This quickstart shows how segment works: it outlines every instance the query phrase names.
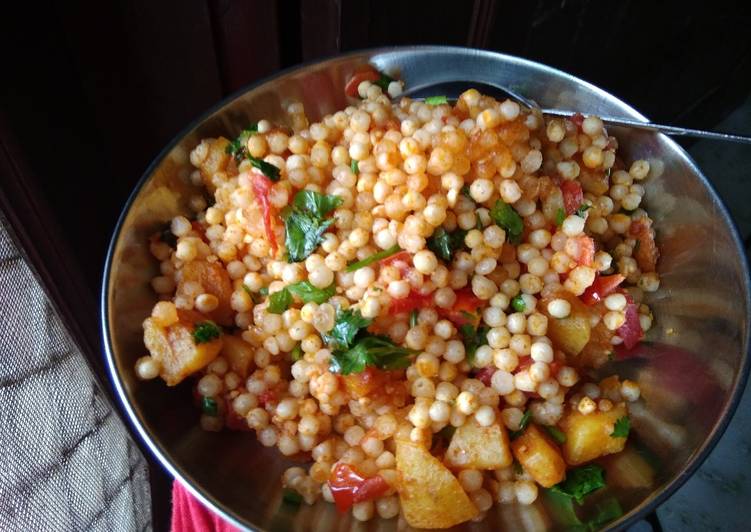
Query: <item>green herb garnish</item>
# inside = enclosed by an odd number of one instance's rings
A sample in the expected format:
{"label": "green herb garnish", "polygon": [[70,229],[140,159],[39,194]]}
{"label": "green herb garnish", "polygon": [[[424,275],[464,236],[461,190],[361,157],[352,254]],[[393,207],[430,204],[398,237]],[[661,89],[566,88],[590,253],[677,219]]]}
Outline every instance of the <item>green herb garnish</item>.
{"label": "green herb garnish", "polygon": [[320,304],[329,300],[335,293],[335,285],[333,284],[326,288],[320,289],[314,286],[308,281],[303,281],[286,286],[281,290],[271,295],[269,306],[269,312],[277,314],[280,314],[287,310],[292,303],[292,295],[296,296],[304,303],[314,302]]}
{"label": "green herb garnish", "polygon": [[595,491],[605,487],[604,473],[604,469],[600,466],[596,464],[589,464],[584,466],[576,468],[567,472],[566,479],[560,483],[552,487],[551,491],[564,495],[571,498],[576,501],[579,505],[583,504],[584,497]]}
{"label": "green herb garnish", "polygon": [[218,412],[218,408],[216,400],[213,397],[203,396],[201,403],[202,410],[205,415],[212,416],[217,416]]}
{"label": "green herb garnish", "polygon": [[468,198],[468,199],[472,200],[471,194],[470,191],[470,186],[465,184],[460,190],[461,194]]}
{"label": "green herb garnish", "polygon": [[616,438],[627,438],[629,434],[630,430],[630,418],[627,416],[623,416],[616,421],[613,432],[611,433],[611,437]]}
{"label": "green herb garnish", "polygon": [[239,161],[244,157],[247,152],[246,144],[249,138],[258,133],[258,123],[253,123],[242,131],[239,136],[226,147],[225,151]]}
{"label": "green herb garnish", "polygon": [[324,218],[327,214],[342,204],[343,200],[337,196],[321,194],[317,192],[308,190],[301,190],[295,196],[292,206],[285,209],[282,214],[284,220],[286,232],[285,242],[289,262],[300,262],[306,259],[318,246],[322,241],[322,235],[335,220],[331,218]]}
{"label": "green herb garnish", "polygon": [[206,343],[220,337],[222,332],[220,328],[212,321],[201,322],[196,323],[193,332],[193,339],[196,344]]}
{"label": "green herb garnish", "polygon": [[521,294],[516,296],[511,300],[511,304],[514,310],[518,312],[524,312],[526,308],[526,304]]}
{"label": "green herb garnish", "polygon": [[349,264],[346,268],[346,272],[352,272],[388,257],[402,251],[398,244],[369,256],[362,260]]}
{"label": "green herb garnish", "polygon": [[462,324],[459,329],[465,348],[466,359],[469,364],[473,365],[477,349],[481,346],[487,344],[487,333],[489,332],[489,328],[484,326],[474,327],[470,324]]}
{"label": "green herb garnish", "polygon": [[418,321],[418,312],[416,309],[411,311],[410,316],[409,325],[410,323],[410,328],[414,328],[417,325]]}
{"label": "green herb garnish", "polygon": [[372,83],[377,85],[385,92],[387,92],[389,84],[395,80],[384,73],[379,71],[380,77]]}
{"label": "green herb garnish", "polygon": [[330,362],[330,371],[344,375],[362,372],[367,366],[371,366],[386,370],[402,369],[410,365],[410,355],[416,355],[418,351],[398,346],[386,336],[366,334],[359,334],[357,340],[352,347],[346,350],[334,350]]}
{"label": "green herb garnish", "polygon": [[555,426],[543,426],[552,439],[559,444],[565,443],[566,437],[565,433]]}
{"label": "green herb garnish", "polygon": [[353,159],[350,164],[351,171],[356,175],[359,175],[359,165],[358,161]]}
{"label": "green herb garnish", "polygon": [[465,247],[464,240],[467,232],[461,229],[457,229],[451,232],[446,231],[443,227],[438,227],[428,239],[427,244],[428,249],[432,251],[445,262],[450,262],[455,252]]}
{"label": "green herb garnish", "polygon": [[583,522],[579,517],[574,508],[572,498],[548,488],[545,492],[546,505],[552,515],[553,520],[568,532],[594,532],[602,528],[602,526],[622,516],[623,510],[615,497],[610,497],[600,502],[595,503],[592,517]]}
{"label": "green herb garnish", "polygon": [[446,96],[430,96],[432,97],[428,97],[424,100],[426,104],[433,106],[435,106],[448,103],[448,100]]}
{"label": "green herb garnish", "polygon": [[364,318],[358,309],[350,309],[344,310],[338,309],[334,326],[329,332],[322,335],[324,342],[331,347],[343,350],[350,348],[359,330],[367,327],[372,323],[371,319]]}
{"label": "green herb garnish", "polygon": [[294,506],[299,506],[302,502],[303,498],[298,492],[290,489],[283,489],[282,499],[283,503],[288,504]]}
{"label": "green herb garnish", "polygon": [[501,200],[497,200],[490,212],[491,217],[495,223],[506,231],[509,242],[514,243],[519,243],[524,229],[523,221],[519,214],[512,207]]}
{"label": "green herb garnish", "polygon": [[556,226],[561,226],[565,219],[567,217],[563,208],[559,208],[556,212],[556,216],[555,220]]}
{"label": "green herb garnish", "polygon": [[259,290],[259,294],[263,296],[268,296],[269,292],[269,291],[268,287],[263,287]]}
{"label": "green herb garnish", "polygon": [[575,214],[581,218],[585,218],[585,214],[587,210],[588,210],[593,207],[592,206],[588,204],[582,204],[576,209]]}
{"label": "green herb garnish", "polygon": [[526,429],[530,421],[532,416],[532,412],[528,408],[524,413],[520,421],[518,430],[514,431],[510,434],[510,438],[514,439],[520,436]]}
{"label": "green herb garnish", "polygon": [[259,170],[267,177],[273,182],[279,181],[280,177],[280,169],[277,167],[260,159],[254,157],[249,154],[247,157],[253,167],[257,168]]}
{"label": "green herb garnish", "polygon": [[298,342],[293,349],[290,354],[292,361],[296,362],[297,361],[303,358],[303,353],[300,342],[299,344]]}

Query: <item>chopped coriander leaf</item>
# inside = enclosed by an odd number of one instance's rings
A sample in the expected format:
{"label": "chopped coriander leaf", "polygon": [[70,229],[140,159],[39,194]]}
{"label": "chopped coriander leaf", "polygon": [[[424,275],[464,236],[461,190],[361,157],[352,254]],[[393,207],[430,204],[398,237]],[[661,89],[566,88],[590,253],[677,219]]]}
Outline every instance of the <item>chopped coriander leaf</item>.
{"label": "chopped coriander leaf", "polygon": [[565,480],[551,488],[552,491],[574,499],[578,504],[582,505],[585,496],[595,491],[605,487],[604,473],[604,469],[600,466],[596,464],[590,464],[568,471]]}
{"label": "chopped coriander leaf", "polygon": [[522,296],[521,295],[517,295],[512,299],[511,304],[514,310],[518,312],[524,312],[526,308],[526,304]]}
{"label": "chopped coriander leaf", "polygon": [[259,293],[263,296],[268,296],[269,292],[269,291],[268,287],[262,287],[259,291]]}
{"label": "chopped coriander leaf", "polygon": [[250,162],[252,166],[258,169],[267,177],[273,182],[279,181],[280,177],[280,169],[277,167],[260,159],[254,157],[248,154],[247,157]]}
{"label": "chopped coriander leaf", "polygon": [[333,351],[330,363],[330,371],[344,375],[362,372],[367,366],[371,366],[386,370],[402,369],[410,365],[410,356],[417,354],[417,351],[397,346],[386,336],[365,334],[359,335],[353,346],[347,350],[339,349]]}
{"label": "chopped coriander leaf", "polygon": [[359,330],[368,327],[373,321],[363,317],[358,309],[350,309],[344,310],[338,309],[334,326],[329,332],[322,335],[324,342],[331,347],[339,349],[348,349],[352,344]]}
{"label": "chopped coriander leaf", "polygon": [[464,240],[467,232],[461,229],[457,229],[451,232],[447,232],[443,227],[438,227],[431,236],[427,239],[427,247],[440,258],[446,262],[450,262],[453,258],[454,253],[459,250],[464,248]]}
{"label": "chopped coriander leaf", "polygon": [[556,226],[561,226],[564,221],[566,217],[566,216],[565,212],[563,208],[559,208],[556,212],[556,218],[555,220]]}
{"label": "chopped coriander leaf", "polygon": [[480,216],[478,215],[480,214],[476,215],[476,229],[480,231],[482,231],[484,228]]}
{"label": "chopped coriander leaf", "polygon": [[470,188],[469,185],[465,185],[460,189],[461,194],[470,199],[472,199],[470,192]]}
{"label": "chopped coriander leaf", "polygon": [[418,312],[415,308],[410,314],[410,328],[414,328],[417,325],[418,321]]}
{"label": "chopped coriander leaf", "polygon": [[295,506],[299,506],[302,502],[303,498],[298,492],[290,489],[284,489],[283,492],[282,499],[283,503]]}
{"label": "chopped coriander leaf", "polygon": [[242,284],[242,287],[245,292],[250,296],[254,304],[258,304],[262,301],[261,296],[261,294],[252,292],[249,287],[245,284]]}
{"label": "chopped coriander leaf", "polygon": [[628,437],[630,430],[630,418],[627,416],[623,416],[616,421],[613,432],[611,433],[611,437],[616,438],[620,437],[624,438]]}
{"label": "chopped coriander leaf", "polygon": [[352,272],[388,257],[402,251],[398,244],[376,253],[360,261],[349,264],[346,268],[346,272]]}
{"label": "chopped coriander leaf", "polygon": [[329,300],[336,293],[335,285],[333,284],[326,288],[320,289],[314,286],[308,281],[303,281],[287,286],[286,288],[289,292],[296,296],[305,303],[314,302],[318,304],[321,304]]}
{"label": "chopped coriander leaf", "polygon": [[523,221],[520,215],[509,205],[498,199],[490,212],[491,217],[495,223],[506,231],[509,243],[519,243],[524,229]]}
{"label": "chopped coriander leaf", "polygon": [[477,327],[477,329],[470,324],[464,324],[460,326],[460,332],[465,348],[466,358],[471,367],[474,362],[476,352],[479,347],[487,344],[487,333],[489,332],[489,328],[484,326]]}
{"label": "chopped coriander leaf", "polygon": [[222,331],[216,324],[211,321],[207,321],[201,322],[195,324],[193,332],[193,339],[196,344],[205,343],[209,342],[221,336]]}
{"label": "chopped coriander leaf", "polygon": [[430,96],[432,97],[428,97],[424,100],[427,105],[435,106],[448,103],[448,100],[446,96]]}
{"label": "chopped coriander leaf", "polygon": [[239,136],[226,147],[226,153],[230,154],[238,160],[242,159],[246,151],[246,143],[250,137],[258,132],[258,127],[257,123],[253,123],[242,131]]}
{"label": "chopped coriander leaf", "polygon": [[318,246],[322,241],[322,235],[334,221],[333,218],[323,218],[329,213],[341,205],[342,199],[337,196],[321,194],[317,192],[308,190],[302,190],[297,193],[294,199],[292,207],[286,207],[282,213],[286,231],[285,242],[289,262],[300,262],[306,259]]}
{"label": "chopped coriander leaf", "polygon": [[532,414],[531,410],[527,409],[524,413],[520,421],[518,430],[514,431],[509,435],[512,440],[520,436],[526,429],[531,419]]}
{"label": "chopped coriander leaf", "polygon": [[335,195],[327,195],[309,190],[301,190],[295,196],[293,202],[294,207],[299,210],[308,212],[315,216],[322,218],[326,216],[337,208],[343,204],[343,199]]}
{"label": "chopped coriander leaf", "polygon": [[252,292],[250,288],[245,284],[242,284],[242,287],[243,289],[247,294],[252,296]]}
{"label": "chopped coriander leaf", "polygon": [[583,219],[585,216],[586,211],[590,209],[592,206],[588,204],[582,204],[576,209],[575,214]]}
{"label": "chopped coriander leaf", "polygon": [[201,402],[202,410],[205,415],[212,416],[217,416],[218,412],[218,409],[216,401],[213,397],[203,396]]}
{"label": "chopped coriander leaf", "polygon": [[289,308],[293,301],[290,291],[285,287],[269,296],[268,313],[281,314]]}
{"label": "chopped coriander leaf", "polygon": [[177,244],[177,238],[171,231],[169,227],[160,233],[159,237],[160,241],[168,245],[172,248],[175,248]]}
{"label": "chopped coriander leaf", "polygon": [[379,72],[380,77],[372,83],[379,86],[384,92],[387,92],[389,84],[395,80],[383,72]]}
{"label": "chopped coriander leaf", "polygon": [[303,358],[303,354],[300,342],[299,344],[298,342],[293,349],[290,354],[292,361],[296,362],[297,361]]}
{"label": "chopped coriander leaf", "polygon": [[543,426],[552,439],[559,444],[565,443],[566,439],[566,435],[559,429],[555,426]]}
{"label": "chopped coriander leaf", "polygon": [[350,166],[351,170],[355,175],[359,175],[359,163],[357,160],[353,159],[351,162]]}

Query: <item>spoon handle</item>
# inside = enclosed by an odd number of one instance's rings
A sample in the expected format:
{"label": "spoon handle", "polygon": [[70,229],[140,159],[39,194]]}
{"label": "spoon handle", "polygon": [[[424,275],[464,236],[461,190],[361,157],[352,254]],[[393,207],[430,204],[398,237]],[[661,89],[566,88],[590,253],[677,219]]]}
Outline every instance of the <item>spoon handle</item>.
{"label": "spoon handle", "polygon": [[[708,131],[672,126],[656,124],[649,122],[642,122],[637,120],[600,116],[601,120],[607,125],[612,125],[630,127],[653,131],[658,131],[668,135],[697,137],[702,138],[751,144],[751,136],[739,135],[718,132]],[[575,114],[573,111],[565,111],[550,109],[543,109],[542,113],[548,115],[569,118]]]}

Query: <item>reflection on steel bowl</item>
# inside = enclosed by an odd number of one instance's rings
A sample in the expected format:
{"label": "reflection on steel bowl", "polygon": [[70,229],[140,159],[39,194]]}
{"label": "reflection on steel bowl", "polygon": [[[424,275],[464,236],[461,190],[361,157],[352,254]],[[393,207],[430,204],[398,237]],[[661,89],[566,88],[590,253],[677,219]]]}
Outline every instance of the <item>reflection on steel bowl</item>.
{"label": "reflection on steel bowl", "polygon": [[[639,115],[604,92],[551,69],[505,56],[452,48],[418,48],[357,54],[298,69],[246,91],[200,121],[156,161],[137,190],[112,242],[103,293],[103,326],[113,378],[134,424],[166,466],[209,504],[234,522],[258,528],[294,527],[328,529],[335,521],[381,521],[385,527],[446,528],[479,521],[489,528],[557,529],[576,526],[594,529],[625,524],[677,486],[717,438],[747,374],[748,275],[735,233],[714,193],[678,146],[652,133],[605,128],[595,115],[550,120],[509,100],[493,98],[494,86],[509,86],[548,106],[634,117]],[[710,256],[701,241],[721,251]]]}

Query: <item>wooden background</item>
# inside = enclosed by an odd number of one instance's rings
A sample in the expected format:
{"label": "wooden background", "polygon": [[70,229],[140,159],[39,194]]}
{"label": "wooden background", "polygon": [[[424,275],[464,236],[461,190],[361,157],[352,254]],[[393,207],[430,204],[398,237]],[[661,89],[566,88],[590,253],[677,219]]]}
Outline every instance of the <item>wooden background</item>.
{"label": "wooden background", "polygon": [[[0,21],[0,44],[3,49],[0,94],[0,206],[65,319],[100,372],[97,296],[107,243],[122,205],[149,162],[184,125],[224,96],[250,82],[288,66],[353,49],[400,44],[453,44],[496,50],[543,62],[584,78],[623,98],[654,120],[709,129],[751,94],[751,13],[747,2],[703,2],[691,7],[686,1],[641,2],[626,0],[577,1],[315,0],[41,0],[4,6]],[[166,499],[167,481],[154,471],[156,504]],[[166,524],[167,506],[156,505],[157,529]]]}

